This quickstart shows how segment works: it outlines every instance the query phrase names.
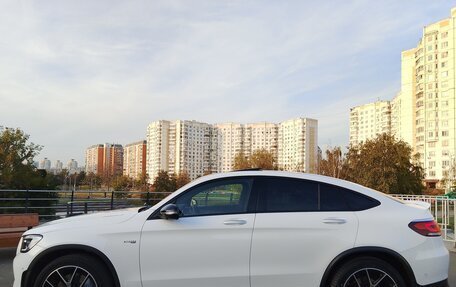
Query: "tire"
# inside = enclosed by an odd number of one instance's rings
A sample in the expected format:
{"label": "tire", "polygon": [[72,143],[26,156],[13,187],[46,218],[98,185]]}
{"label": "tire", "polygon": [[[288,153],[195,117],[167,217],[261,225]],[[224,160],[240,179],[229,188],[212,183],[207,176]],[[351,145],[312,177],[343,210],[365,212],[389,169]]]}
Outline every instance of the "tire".
{"label": "tire", "polygon": [[63,279],[67,282],[72,282],[71,286],[96,287],[110,287],[114,286],[112,277],[105,265],[99,260],[90,256],[79,254],[70,254],[58,258],[52,261],[41,270],[35,280],[33,287],[48,287],[65,286]]}
{"label": "tire", "polygon": [[331,280],[330,287],[356,287],[361,286],[394,287],[406,287],[405,282],[398,270],[388,263],[382,260],[372,257],[361,257],[349,261],[342,265],[335,273]]}

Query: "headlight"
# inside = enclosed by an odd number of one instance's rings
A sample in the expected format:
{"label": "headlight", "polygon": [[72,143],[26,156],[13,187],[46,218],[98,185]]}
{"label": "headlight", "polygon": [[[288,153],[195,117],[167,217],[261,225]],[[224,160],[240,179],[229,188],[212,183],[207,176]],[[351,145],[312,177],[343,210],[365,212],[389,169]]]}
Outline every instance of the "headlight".
{"label": "headlight", "polygon": [[32,235],[26,235],[22,237],[22,241],[20,251],[23,253],[25,253],[32,249],[43,237],[42,235],[30,234]]}

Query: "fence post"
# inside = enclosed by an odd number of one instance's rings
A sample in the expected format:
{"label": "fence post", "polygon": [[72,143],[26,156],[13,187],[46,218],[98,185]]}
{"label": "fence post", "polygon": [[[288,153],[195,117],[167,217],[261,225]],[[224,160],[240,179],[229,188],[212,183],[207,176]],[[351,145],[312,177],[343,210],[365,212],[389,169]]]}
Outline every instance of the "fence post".
{"label": "fence post", "polygon": [[73,214],[73,209],[74,195],[75,190],[74,189],[76,188],[72,188],[71,197],[71,204],[70,208],[71,210],[71,214]]}
{"label": "fence post", "polygon": [[25,213],[28,213],[29,199],[29,191],[27,188],[26,192],[26,196],[25,200],[26,198],[25,205]]}
{"label": "fence post", "polygon": [[150,205],[150,195],[149,191],[147,191],[146,196],[146,205]]}
{"label": "fence post", "polygon": [[84,213],[87,214],[88,212],[88,203],[86,202],[84,202]]}
{"label": "fence post", "polygon": [[111,211],[113,209],[114,205],[114,189],[111,193],[111,205],[110,203],[111,207]]}

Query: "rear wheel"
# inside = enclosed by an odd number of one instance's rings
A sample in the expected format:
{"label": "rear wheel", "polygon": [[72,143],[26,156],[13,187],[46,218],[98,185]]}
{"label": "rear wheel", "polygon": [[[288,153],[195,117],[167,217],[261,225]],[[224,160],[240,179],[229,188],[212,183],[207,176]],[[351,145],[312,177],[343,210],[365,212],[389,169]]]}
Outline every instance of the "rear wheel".
{"label": "rear wheel", "polygon": [[97,259],[90,256],[75,254],[71,254],[63,256],[52,261],[47,265],[43,269],[38,275],[33,287],[112,287],[113,285],[111,276],[104,264]]}
{"label": "rear wheel", "polygon": [[334,275],[331,281],[330,287],[406,287],[404,280],[398,271],[390,264],[382,260],[372,257],[361,257],[347,262],[339,268]]}

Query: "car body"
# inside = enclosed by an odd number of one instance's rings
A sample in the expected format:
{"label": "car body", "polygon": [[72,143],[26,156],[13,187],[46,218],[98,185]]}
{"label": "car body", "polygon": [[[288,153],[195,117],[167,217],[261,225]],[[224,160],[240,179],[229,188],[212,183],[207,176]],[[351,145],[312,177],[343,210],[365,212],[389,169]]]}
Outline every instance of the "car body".
{"label": "car body", "polygon": [[71,217],[50,222],[27,231],[23,236],[14,261],[15,287],[28,286],[57,286],[59,280],[68,286],[70,279],[80,286],[173,287],[181,286],[205,287],[340,286],[389,286],[447,286],[449,255],[425,202],[404,203],[360,185],[333,178],[310,174],[274,171],[239,171],[202,177],[181,188],[151,208],[133,208]]}

